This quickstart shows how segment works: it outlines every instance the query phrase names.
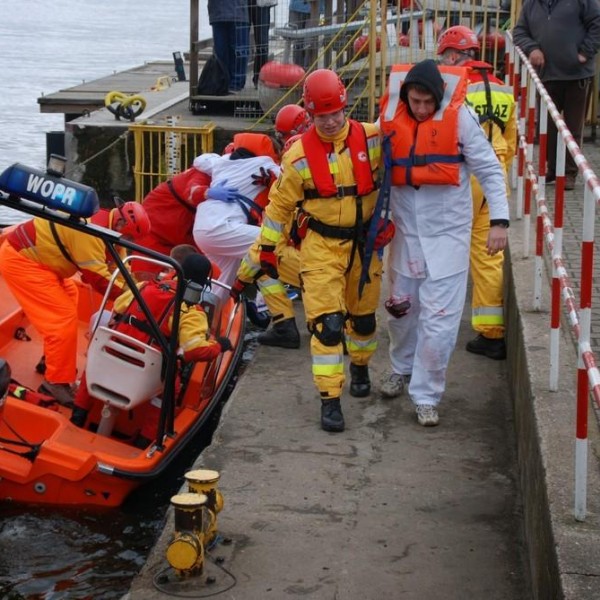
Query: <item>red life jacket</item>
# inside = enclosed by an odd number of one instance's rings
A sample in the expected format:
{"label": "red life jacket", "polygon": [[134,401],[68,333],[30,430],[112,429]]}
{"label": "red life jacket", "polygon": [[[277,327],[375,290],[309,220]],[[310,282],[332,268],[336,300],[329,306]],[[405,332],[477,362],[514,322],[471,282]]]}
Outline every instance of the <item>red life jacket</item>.
{"label": "red life jacket", "polygon": [[[150,312],[155,317],[161,332],[167,337],[171,334],[169,322],[174,309],[175,291],[176,282],[168,279],[161,281],[152,280],[147,282],[140,288],[140,292]],[[146,317],[135,297],[123,314],[118,317],[115,329],[143,342],[158,346],[154,339]]]}
{"label": "red life jacket", "polygon": [[[315,197],[329,198],[338,196],[338,188],[331,173],[327,156],[332,152],[333,144],[325,141],[320,138],[314,125],[302,135],[302,143],[305,150],[305,156],[316,190]],[[345,142],[349,150],[356,182],[356,190],[354,194],[343,194],[350,195],[365,196],[377,188],[371,167],[366,132],[360,123],[349,119],[349,131]]]}
{"label": "red life jacket", "polygon": [[438,67],[445,84],[444,94],[440,108],[427,120],[418,123],[410,114],[407,105],[400,100],[400,90],[406,76],[412,65],[407,64],[392,66],[387,89],[380,102],[380,128],[384,135],[390,137],[391,156],[385,157],[386,164],[392,167],[392,186],[409,185],[413,186],[428,185],[460,185],[460,162],[465,161],[458,144],[458,113],[465,100],[467,88],[467,69],[460,67]]}

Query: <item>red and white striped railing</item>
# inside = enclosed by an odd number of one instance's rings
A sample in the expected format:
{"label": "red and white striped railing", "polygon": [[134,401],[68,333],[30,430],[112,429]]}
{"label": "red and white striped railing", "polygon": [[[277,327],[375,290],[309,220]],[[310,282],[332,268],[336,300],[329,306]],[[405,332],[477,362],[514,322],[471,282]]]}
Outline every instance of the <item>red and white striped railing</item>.
{"label": "red and white striped railing", "polygon": [[[552,261],[551,307],[550,314],[550,371],[549,390],[558,390],[560,323],[561,308],[564,307],[578,346],[575,473],[574,514],[576,520],[583,521],[586,517],[587,493],[588,419],[590,392],[596,405],[600,408],[600,374],[590,342],[592,298],[595,208],[600,199],[600,183],[531,64],[520,48],[514,46],[509,33],[507,37],[508,69],[508,83],[513,85],[519,108],[519,138],[518,143],[516,216],[524,221],[524,238],[523,258],[529,258],[531,211],[532,196],[537,206],[534,285],[534,310],[540,310],[543,280],[543,256],[544,242]],[[585,182],[584,190],[579,309],[562,255],[565,187],[565,159],[567,149],[574,159]],[[548,113],[557,127],[556,184],[554,206],[554,222],[552,222],[545,195],[546,181],[547,133]],[[539,118],[538,174],[533,164],[536,109]]]}

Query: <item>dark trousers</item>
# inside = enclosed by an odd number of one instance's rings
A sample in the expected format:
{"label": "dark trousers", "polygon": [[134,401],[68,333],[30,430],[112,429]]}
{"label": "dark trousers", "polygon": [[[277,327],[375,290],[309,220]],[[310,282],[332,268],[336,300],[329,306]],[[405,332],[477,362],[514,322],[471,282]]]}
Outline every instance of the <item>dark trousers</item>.
{"label": "dark trousers", "polygon": [[230,89],[236,91],[243,89],[246,81],[246,73],[248,64],[249,48],[249,24],[245,23],[229,23],[219,22],[212,24],[214,50],[216,54],[228,68],[230,79]]}
{"label": "dark trousers", "polygon": [[[308,66],[308,50],[310,47],[310,43],[303,40],[294,40],[293,47],[293,62],[305,68]],[[296,29],[305,29],[310,19],[310,14],[291,10],[289,12],[289,25]]]}
{"label": "dark trousers", "polygon": [[250,22],[253,30],[254,48],[253,75],[253,82],[256,87],[260,70],[268,60],[269,48],[270,7],[258,7],[255,0],[248,0]]}
{"label": "dark trousers", "polygon": [[[583,129],[592,79],[550,81],[543,83],[558,111],[562,113],[564,122],[578,144],[582,146]],[[555,174],[556,170],[557,130],[553,120],[549,116],[548,123],[548,145],[547,158],[549,174]],[[565,175],[575,176],[578,172],[578,168],[567,149],[566,154]]]}

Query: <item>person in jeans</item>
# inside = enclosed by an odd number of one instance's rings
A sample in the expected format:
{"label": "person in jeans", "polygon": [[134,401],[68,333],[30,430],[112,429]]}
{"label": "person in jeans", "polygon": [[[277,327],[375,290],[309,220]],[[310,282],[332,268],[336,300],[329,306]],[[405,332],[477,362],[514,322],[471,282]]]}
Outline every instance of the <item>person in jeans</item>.
{"label": "person in jeans", "polygon": [[269,0],[269,4],[265,4],[266,0],[248,0],[249,17],[252,28],[254,43],[253,78],[254,87],[257,88],[259,75],[261,69],[268,60],[269,48],[269,32],[271,16],[271,7],[275,5],[276,0]]}
{"label": "person in jeans", "polygon": [[[600,46],[600,4],[595,0],[529,0],[523,3],[518,21],[513,31],[513,43],[522,49],[533,66],[539,71],[540,77],[557,110],[562,113],[565,124],[581,147],[586,109],[595,69],[595,56]],[[556,170],[557,131],[553,120],[548,119],[548,169],[546,183],[555,182]],[[565,189],[570,190],[574,189],[578,169],[570,153],[566,151]]]}
{"label": "person in jeans", "polygon": [[223,63],[227,67],[230,79],[229,90],[235,92],[242,90],[245,86],[249,52],[249,19],[248,0],[208,0],[208,8],[209,22],[212,28],[214,49],[215,54]]}
{"label": "person in jeans", "polygon": [[[297,29],[305,29],[309,27],[317,26],[318,22],[311,22],[311,5],[318,0],[290,0],[288,23],[290,27]],[[311,47],[311,40],[297,40],[294,42],[293,59],[294,63],[305,68],[309,67],[314,57],[314,48]],[[319,0],[319,14],[324,13],[324,4],[323,0]]]}

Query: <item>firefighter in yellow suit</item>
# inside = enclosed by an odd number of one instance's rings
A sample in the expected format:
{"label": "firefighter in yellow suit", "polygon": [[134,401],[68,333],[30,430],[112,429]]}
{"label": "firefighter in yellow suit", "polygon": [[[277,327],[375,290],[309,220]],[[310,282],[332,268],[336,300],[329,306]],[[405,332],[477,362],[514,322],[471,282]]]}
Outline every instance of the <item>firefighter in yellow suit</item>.
{"label": "firefighter in yellow suit", "polygon": [[[467,100],[478,115],[480,122],[507,174],[516,150],[517,136],[516,106],[511,88],[494,76],[492,65],[475,59],[481,47],[477,37],[471,29],[461,25],[448,28],[440,37],[437,51],[443,65],[468,67],[469,84],[467,90]],[[468,351],[495,359],[503,359],[507,356],[504,335],[503,292],[503,272],[504,252],[491,255],[487,253],[486,244],[489,228],[489,208],[480,185],[473,176],[472,180],[473,218],[470,258],[472,284],[472,327],[479,334],[465,345]]]}
{"label": "firefighter in yellow suit", "polygon": [[365,230],[374,214],[377,198],[377,181],[381,150],[379,132],[376,126],[347,119],[344,112],[347,102],[346,89],[336,73],[327,69],[317,69],[306,78],[303,91],[304,106],[312,117],[313,125],[292,145],[283,158],[281,175],[271,189],[259,238],[261,270],[276,279],[278,275],[276,249],[294,212],[298,209],[298,222],[302,240],[300,247],[300,279],[307,324],[311,333],[312,372],[321,400],[321,427],[327,431],[343,431],[345,426],[340,400],[345,381],[344,366],[344,336],[350,360],[351,396],[366,396],[370,394],[368,363],[376,347],[376,327],[375,312],[379,301],[382,265],[380,257],[375,253],[370,262],[366,284],[359,295]]}

